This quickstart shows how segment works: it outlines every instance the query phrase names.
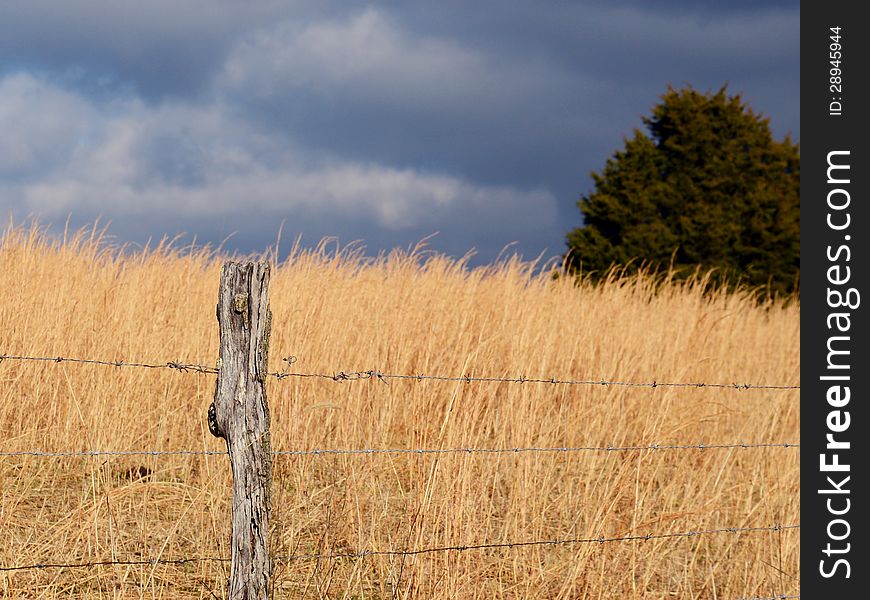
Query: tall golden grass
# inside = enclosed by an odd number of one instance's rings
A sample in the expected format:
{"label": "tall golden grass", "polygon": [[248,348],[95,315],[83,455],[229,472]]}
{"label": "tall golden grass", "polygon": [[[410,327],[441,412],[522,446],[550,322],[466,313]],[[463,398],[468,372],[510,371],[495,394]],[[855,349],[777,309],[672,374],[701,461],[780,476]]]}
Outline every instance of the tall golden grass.
{"label": "tall golden grass", "polygon": [[[308,372],[360,371],[641,381],[777,384],[799,384],[799,305],[758,301],[747,291],[704,293],[704,280],[667,284],[642,274],[596,286],[537,273],[534,265],[511,259],[483,270],[417,249],[372,259],[327,244],[315,251],[299,250],[273,269],[270,295],[274,317],[271,368],[281,370],[280,356],[297,356],[296,370]],[[339,553],[570,538],[597,538],[799,523],[799,452],[792,448],[551,453],[285,456],[275,458],[273,554]],[[321,379],[290,378],[267,383],[275,449],[623,446],[627,445],[799,442],[798,391],[550,385],[391,380],[336,383]],[[274,598],[728,598],[798,594],[799,530],[603,543],[541,546],[343,559],[280,561],[275,565]],[[219,344],[214,308],[222,258],[208,249],[179,248],[165,242],[141,251],[112,249],[99,229],[54,239],[37,228],[9,227],[0,244],[0,353],[214,364]],[[0,457],[0,565],[228,556],[230,473],[226,456],[94,457]],[[114,450],[221,450],[224,446],[207,431],[205,414],[215,388],[213,375],[90,365],[4,361],[0,365],[0,452]],[[0,571],[0,596],[25,598],[225,598],[228,563],[203,561],[191,563]]]}

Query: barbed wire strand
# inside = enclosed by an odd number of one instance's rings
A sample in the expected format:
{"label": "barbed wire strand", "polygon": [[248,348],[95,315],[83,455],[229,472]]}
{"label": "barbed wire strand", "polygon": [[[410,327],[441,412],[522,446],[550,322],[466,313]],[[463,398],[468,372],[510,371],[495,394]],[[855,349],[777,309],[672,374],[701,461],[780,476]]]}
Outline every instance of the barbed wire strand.
{"label": "barbed wire strand", "polygon": [[800,599],[800,595],[778,595],[770,597],[752,597],[750,598],[746,597],[742,597],[735,600],[787,600]]}
{"label": "barbed wire strand", "polygon": [[[592,544],[598,544],[685,538],[707,535],[728,533],[732,534],[762,532],[777,532],[785,530],[798,529],[800,525],[777,525],[762,527],[732,527],[672,533],[606,537],[576,538],[493,543],[487,543],[432,547],[413,550],[371,550],[344,553],[277,555],[272,557],[273,561],[284,562],[303,560],[319,560],[360,559],[377,556],[416,556],[425,554],[454,551],[459,552],[489,549],[509,549],[534,546]],[[73,563],[36,563],[28,565],[8,566],[0,566],[0,571],[13,571],[58,568],[64,569],[85,568],[114,565],[181,565],[198,562],[230,562],[230,558],[216,557],[188,557],[176,559],[164,559],[110,560]]]}
{"label": "barbed wire strand", "polygon": [[355,559],[373,556],[414,556],[437,552],[456,551],[460,552],[487,549],[510,549],[524,547],[553,545],[598,544],[683,538],[724,533],[775,532],[792,529],[798,529],[800,525],[775,525],[766,527],[733,527],[662,534],[653,534],[613,537],[602,536],[595,538],[576,538],[511,542],[472,544],[434,547],[414,550],[372,550],[353,553],[317,554],[301,554],[285,556],[276,556],[274,560],[314,560],[337,559]]}
{"label": "barbed wire strand", "polygon": [[[759,443],[691,444],[680,445],[658,444],[625,446],[532,447],[488,448],[461,447],[457,448],[430,448],[412,449],[392,448],[336,449],[320,449],[273,451],[272,456],[297,456],[405,454],[509,454],[532,453],[568,453],[590,451],[603,451],[608,452],[631,451],[741,449],[786,448],[800,448],[800,443]],[[28,456],[43,457],[89,457],[112,456],[162,456],[183,455],[192,456],[226,455],[228,451],[186,450],[142,450],[126,451],[104,450],[76,451],[48,451],[27,450],[23,451],[0,451],[0,457]]]}
{"label": "barbed wire strand", "polygon": [[[358,371],[336,371],[331,374],[319,373],[289,372],[289,366],[296,362],[295,356],[282,359],[287,363],[287,369],[280,372],[271,372],[267,374],[279,381],[288,378],[317,378],[341,382],[365,380],[378,380],[386,384],[391,380],[427,381],[478,382],[532,384],[638,387],[660,388],[706,388],[748,390],[752,389],[765,390],[799,390],[801,385],[778,385],[743,383],[671,382],[641,382],[610,380],[581,380],[550,377],[495,377],[464,375],[454,376],[423,374],[408,374],[386,373],[378,370]],[[5,360],[58,363],[62,362],[120,367],[131,367],[155,369],[164,368],[172,369],[182,372],[195,372],[205,374],[216,374],[220,371],[215,367],[199,364],[170,361],[163,363],[149,363],[63,357],[45,357],[14,355],[0,355],[0,364]]]}
{"label": "barbed wire strand", "polygon": [[163,363],[130,362],[121,360],[108,360],[65,357],[61,356],[53,357],[10,355],[0,355],[0,364],[5,360],[58,363],[89,364],[106,366],[157,369],[163,368],[174,369],[183,372],[190,371],[207,374],[218,374],[218,368],[197,364],[185,363],[177,361],[170,361]]}
{"label": "barbed wire strand", "polygon": [[0,572],[8,571],[59,569],[93,568],[103,566],[112,566],[173,565],[181,566],[188,564],[203,562],[231,562],[230,558],[212,557],[189,557],[176,559],[148,559],[126,560],[107,560],[72,563],[57,563],[51,562],[12,566],[0,566]]}

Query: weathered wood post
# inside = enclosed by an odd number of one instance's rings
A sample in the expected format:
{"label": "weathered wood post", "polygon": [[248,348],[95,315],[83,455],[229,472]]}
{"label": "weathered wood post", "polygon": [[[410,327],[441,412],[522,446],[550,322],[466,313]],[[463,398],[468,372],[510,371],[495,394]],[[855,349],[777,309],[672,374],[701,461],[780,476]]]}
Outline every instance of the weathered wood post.
{"label": "weathered wood post", "polygon": [[270,271],[268,263],[228,263],[223,266],[218,296],[217,313],[220,330],[220,353],[215,398],[208,410],[208,423],[212,434],[226,440],[233,476],[231,571],[228,596],[233,600],[259,600],[267,598],[271,571],[268,539],[271,502],[272,463],[269,414],[265,390],[271,320],[268,298]]}

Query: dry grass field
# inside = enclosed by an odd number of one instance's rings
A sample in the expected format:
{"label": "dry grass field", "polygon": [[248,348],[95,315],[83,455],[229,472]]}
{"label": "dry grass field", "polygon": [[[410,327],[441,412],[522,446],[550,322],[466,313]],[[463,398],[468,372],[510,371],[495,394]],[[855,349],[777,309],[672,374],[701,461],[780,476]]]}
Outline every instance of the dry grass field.
{"label": "dry grass field", "polygon": [[[620,278],[598,287],[537,274],[531,265],[513,261],[481,270],[418,250],[370,260],[327,244],[320,252],[299,251],[273,269],[270,292],[273,314],[271,370],[282,370],[281,356],[296,356],[295,372],[378,371],[393,373],[673,382],[799,384],[799,305],[757,302],[746,293],[702,293],[700,284],[665,284],[657,293],[650,277]],[[275,555],[348,553],[557,539],[615,537],[799,523],[799,452],[795,447],[554,452],[276,456],[272,548]],[[346,381],[293,377],[267,382],[274,450],[329,448],[500,448],[799,442],[799,393],[795,390],[604,386],[397,380]],[[357,558],[277,560],[273,598],[448,598],[452,599],[597,598],[728,599],[799,594],[799,529],[626,541],[527,546]],[[96,231],[53,241],[34,228],[9,228],[0,244],[0,354],[214,364],[219,347],[215,305],[222,258],[210,251],[160,245],[139,253],[113,251]],[[0,455],[0,567],[54,563],[228,557],[230,473],[225,455],[59,457]],[[223,450],[222,441],[209,435],[205,417],[216,383],[213,375],[169,370],[7,360],[0,362],[0,451]],[[175,564],[113,565],[0,571],[0,596],[12,598],[224,598],[229,563],[207,560]]]}

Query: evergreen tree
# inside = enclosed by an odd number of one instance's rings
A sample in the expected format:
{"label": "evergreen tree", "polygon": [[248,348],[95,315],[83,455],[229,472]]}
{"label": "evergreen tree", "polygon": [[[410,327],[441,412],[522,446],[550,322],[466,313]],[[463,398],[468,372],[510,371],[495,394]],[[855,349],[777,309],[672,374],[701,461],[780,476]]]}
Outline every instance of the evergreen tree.
{"label": "evergreen tree", "polygon": [[799,284],[799,147],[787,137],[781,142],[774,140],[767,120],[743,105],[740,95],[728,96],[725,86],[716,93],[703,94],[691,88],[676,90],[669,87],[650,117],[642,118],[650,135],[638,130],[607,162],[602,173],[591,173],[596,189],[578,201],[585,225],[568,233],[568,267],[599,278],[612,266],[627,266],[629,272],[643,264],[655,268],[675,267],[678,276],[691,274],[698,267],[716,270],[717,281],[770,287],[771,292],[793,293]]}

